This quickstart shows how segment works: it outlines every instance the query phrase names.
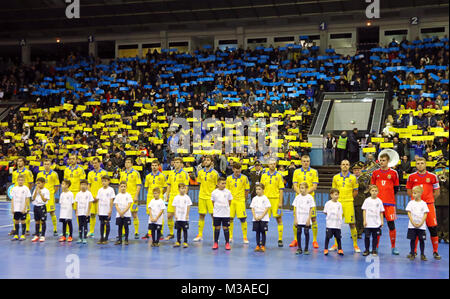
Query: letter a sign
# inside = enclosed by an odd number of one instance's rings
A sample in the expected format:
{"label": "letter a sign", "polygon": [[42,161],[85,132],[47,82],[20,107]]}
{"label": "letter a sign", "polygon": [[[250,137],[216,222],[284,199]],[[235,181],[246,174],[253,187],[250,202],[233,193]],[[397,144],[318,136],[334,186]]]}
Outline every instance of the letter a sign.
{"label": "letter a sign", "polygon": [[80,0],[65,0],[66,3],[70,3],[66,8],[65,13],[67,18],[71,19],[74,18],[80,18]]}

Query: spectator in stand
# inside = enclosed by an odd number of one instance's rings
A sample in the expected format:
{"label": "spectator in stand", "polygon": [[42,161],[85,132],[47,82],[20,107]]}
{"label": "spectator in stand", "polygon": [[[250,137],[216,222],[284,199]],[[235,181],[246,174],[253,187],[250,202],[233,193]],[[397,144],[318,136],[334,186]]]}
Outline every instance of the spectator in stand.
{"label": "spectator in stand", "polygon": [[349,135],[347,143],[348,145],[348,154],[349,160],[351,165],[359,161],[359,146],[358,133],[358,129],[354,128],[352,132]]}
{"label": "spectator in stand", "polygon": [[412,144],[412,148],[414,149],[415,153],[415,157],[423,157],[425,150],[425,145],[421,142],[423,141],[417,141],[417,143],[416,144]]}
{"label": "spectator in stand", "polygon": [[424,127],[428,129],[432,128],[437,126],[437,122],[435,117],[433,116],[432,116],[431,112],[427,112],[429,113],[426,113],[425,123]]}
{"label": "spectator in stand", "polygon": [[325,154],[324,157],[324,161],[326,165],[333,165],[335,160],[335,158],[336,138],[331,134],[333,133],[328,132],[326,137],[325,137],[323,145]]}
{"label": "spectator in stand", "polygon": [[398,169],[399,175],[400,184],[402,185],[406,184],[406,179],[404,178],[404,174],[408,174],[412,173],[412,169],[411,164],[409,160],[409,157],[405,155],[401,156],[401,163]]}

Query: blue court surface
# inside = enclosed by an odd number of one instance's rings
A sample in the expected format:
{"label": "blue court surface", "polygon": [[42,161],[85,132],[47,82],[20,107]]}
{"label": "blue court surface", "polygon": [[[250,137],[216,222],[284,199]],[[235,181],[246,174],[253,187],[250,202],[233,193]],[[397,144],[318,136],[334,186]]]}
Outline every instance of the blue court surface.
{"label": "blue court surface", "polygon": [[[413,262],[405,258],[409,251],[409,242],[406,238],[408,218],[401,214],[396,222],[397,230],[397,247],[400,252],[399,256],[391,255],[388,229],[384,226],[378,257],[365,257],[358,253],[354,253],[348,225],[342,227],[344,256],[338,256],[336,252],[331,252],[327,257],[323,255],[325,232],[325,215],[318,211],[318,235],[319,249],[310,249],[311,255],[295,255],[296,248],[287,247],[293,238],[292,226],[293,218],[292,211],[284,210],[284,248],[278,248],[276,222],[271,218],[267,241],[267,251],[263,253],[253,251],[255,246],[255,235],[249,222],[248,236],[250,244],[246,245],[242,243],[241,227],[239,221],[235,222],[234,233],[234,241],[231,251],[225,251],[223,233],[220,235],[219,250],[212,251],[213,238],[211,217],[207,216],[205,225],[203,242],[197,243],[191,241],[197,234],[198,215],[196,206],[192,208],[190,213],[189,248],[172,248],[173,241],[163,241],[160,248],[150,248],[151,241],[133,239],[134,227],[130,226],[130,245],[115,246],[112,241],[106,245],[96,245],[100,228],[97,220],[96,237],[88,240],[88,245],[76,244],[79,229],[74,222],[74,243],[60,244],[52,234],[53,229],[50,216],[47,221],[47,234],[45,243],[32,243],[29,236],[25,242],[12,242],[7,234],[11,229],[10,203],[0,203],[0,270],[0,278],[70,278],[74,277],[85,278],[154,278],[221,279],[225,278],[242,279],[281,279],[336,278],[341,279],[388,278],[423,278],[428,279],[449,278],[449,244],[440,243],[439,252],[442,257],[440,261],[433,260],[431,243],[427,231],[426,254],[429,260],[423,263],[418,257]],[[148,218],[142,206],[139,211],[141,237],[146,230]],[[114,239],[117,234],[117,227],[112,225],[110,239]],[[359,247],[364,251],[364,240],[358,240]],[[34,233],[34,222],[32,221],[30,232]],[[58,221],[58,231],[61,232],[61,225]],[[169,230],[165,227],[165,236]]]}

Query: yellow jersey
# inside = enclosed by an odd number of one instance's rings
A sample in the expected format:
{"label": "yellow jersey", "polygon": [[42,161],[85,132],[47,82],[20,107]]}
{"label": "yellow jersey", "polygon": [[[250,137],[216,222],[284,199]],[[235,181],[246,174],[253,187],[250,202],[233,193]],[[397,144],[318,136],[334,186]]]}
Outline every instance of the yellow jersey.
{"label": "yellow jersey", "polygon": [[284,189],[284,183],[282,175],[277,171],[276,171],[272,174],[268,171],[262,174],[261,178],[260,183],[264,185],[264,195],[265,195],[269,198],[280,198],[280,194],[279,191]]}
{"label": "yellow jersey", "polygon": [[238,177],[235,177],[233,173],[232,175],[228,176],[226,182],[226,187],[231,193],[233,197],[233,200],[244,202],[246,201],[245,192],[246,191],[250,190],[250,186],[249,181],[247,176],[242,174]]}
{"label": "yellow jersey", "polygon": [[357,178],[352,174],[350,172],[345,176],[343,176],[342,173],[336,174],[333,178],[332,184],[332,188],[335,188],[339,190],[339,201],[342,202],[353,202],[354,198],[353,197],[353,192],[354,190],[358,190],[359,186]]}
{"label": "yellow jersey", "polygon": [[101,168],[97,171],[93,170],[88,173],[88,175],[87,179],[90,186],[90,191],[93,197],[96,198],[99,189],[102,188],[102,177],[104,176],[108,176],[108,175],[107,171]]}
{"label": "yellow jersey", "polygon": [[147,193],[147,199],[149,199],[153,198],[153,189],[157,187],[159,188],[161,193],[160,196],[162,199],[163,189],[163,188],[167,187],[167,180],[165,175],[159,171],[158,171],[156,175],[155,175],[151,172],[147,175],[145,179],[145,183],[144,188],[148,188]]}
{"label": "yellow jersey", "polygon": [[30,187],[31,184],[34,183],[34,176],[32,172],[24,167],[20,172],[18,169],[17,169],[13,171],[12,176],[12,184],[16,185],[17,183],[17,178],[20,174],[24,175],[25,180],[24,181],[24,185],[27,185],[25,186]]}
{"label": "yellow jersey", "polygon": [[[303,182],[305,182],[308,184],[308,188],[310,188],[315,184],[319,184],[318,171],[315,169],[309,167],[309,169],[305,171],[302,166],[300,169],[296,169],[294,172],[293,177],[293,184],[297,184],[298,185]],[[314,192],[310,195],[314,197]]]}
{"label": "yellow jersey", "polygon": [[173,198],[180,193],[178,187],[179,183],[183,183],[187,186],[189,186],[189,177],[188,173],[181,168],[178,172],[174,170],[169,173],[169,176],[167,181],[167,185],[171,186],[170,191],[169,198]]}
{"label": "yellow jersey", "polygon": [[40,177],[44,178],[46,182],[44,186],[47,190],[48,189],[51,195],[54,195],[56,187],[55,189],[55,187],[60,185],[59,177],[57,173],[53,170],[51,170],[47,173],[46,174],[45,170],[38,173],[36,179],[40,178]]}
{"label": "yellow jersey", "polygon": [[69,190],[70,191],[74,194],[78,193],[80,190],[80,182],[81,180],[86,178],[86,175],[84,170],[81,166],[77,165],[75,167],[67,166],[64,171],[64,179],[68,179],[71,183],[71,187],[70,185]]}
{"label": "yellow jersey", "polygon": [[205,169],[201,169],[198,173],[197,181],[200,185],[199,195],[199,199],[203,199],[206,200],[211,199],[211,195],[212,193],[216,188],[219,176],[218,172],[212,168],[208,171],[205,171]]}
{"label": "yellow jersey", "polygon": [[126,192],[130,194],[134,200],[137,190],[137,186],[142,184],[141,178],[139,172],[134,169],[130,169],[132,170],[129,172],[125,171],[127,170],[121,172],[120,175],[120,182],[125,181],[127,182],[127,185]]}

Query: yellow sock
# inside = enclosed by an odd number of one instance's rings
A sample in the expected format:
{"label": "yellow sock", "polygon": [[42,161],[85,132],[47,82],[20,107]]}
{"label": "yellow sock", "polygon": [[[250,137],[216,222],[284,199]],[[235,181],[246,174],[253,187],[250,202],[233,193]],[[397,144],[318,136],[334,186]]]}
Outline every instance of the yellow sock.
{"label": "yellow sock", "polygon": [[133,223],[135,231],[135,234],[138,234],[139,232],[139,218],[136,216],[137,217],[133,219]]}
{"label": "yellow sock", "polygon": [[230,240],[233,239],[234,223],[234,221],[230,221],[229,233],[230,239]]}
{"label": "yellow sock", "polygon": [[51,214],[51,218],[53,226],[53,231],[56,232],[57,230],[57,218],[55,213],[54,212],[52,216]]}
{"label": "yellow sock", "polygon": [[336,247],[337,249],[338,246],[336,238],[333,240],[335,240],[334,247]]}
{"label": "yellow sock", "polygon": [[169,233],[170,235],[174,235],[174,222],[173,218],[169,219],[168,218],[168,223]]}
{"label": "yellow sock", "polygon": [[241,222],[241,227],[244,240],[245,239],[247,239],[247,222],[245,221],[246,222]]}
{"label": "yellow sock", "polygon": [[278,239],[281,240],[282,240],[283,234],[283,227],[284,229],[282,222],[280,225],[279,223],[277,227],[278,229]]}
{"label": "yellow sock", "polygon": [[91,215],[90,218],[90,222],[89,226],[90,226],[89,230],[89,234],[94,234],[95,227],[96,221],[96,215]]}
{"label": "yellow sock", "polygon": [[293,226],[294,240],[297,241],[297,226],[295,225]]}
{"label": "yellow sock", "polygon": [[311,226],[313,234],[313,242],[317,241],[317,237],[318,229],[317,221],[313,221],[315,222],[312,222]]}
{"label": "yellow sock", "polygon": [[198,236],[202,237],[203,233],[203,232],[205,221],[204,219],[199,219],[198,226]]}
{"label": "yellow sock", "polygon": [[28,232],[30,229],[30,224],[31,218],[29,213],[27,213],[26,219],[25,221],[27,229]]}
{"label": "yellow sock", "polygon": [[351,236],[353,240],[353,244],[356,248],[357,244],[357,231],[356,227],[352,228],[351,229]]}

